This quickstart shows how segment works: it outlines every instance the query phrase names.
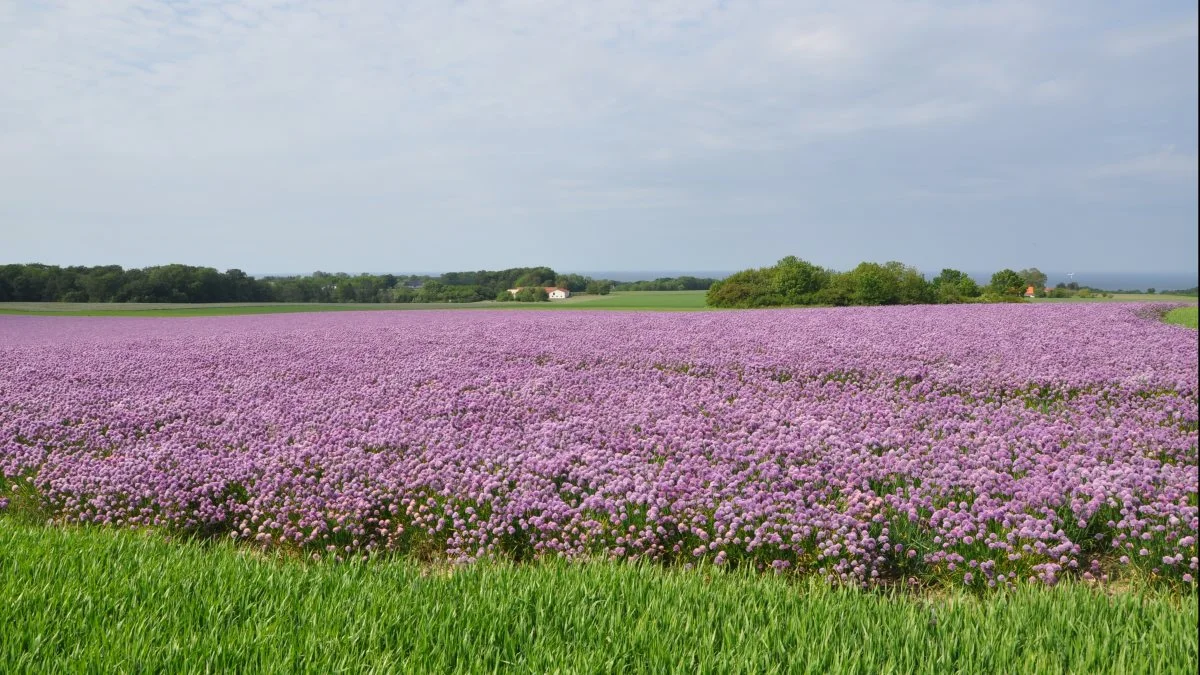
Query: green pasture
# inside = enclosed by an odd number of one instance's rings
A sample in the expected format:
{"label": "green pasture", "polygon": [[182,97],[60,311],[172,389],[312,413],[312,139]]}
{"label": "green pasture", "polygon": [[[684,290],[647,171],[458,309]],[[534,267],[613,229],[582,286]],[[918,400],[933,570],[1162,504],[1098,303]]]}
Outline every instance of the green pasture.
{"label": "green pasture", "polygon": [[1038,303],[1065,303],[1088,302],[1151,302],[1196,304],[1198,300],[1196,296],[1161,294],[1114,294],[1110,297],[1096,297],[1084,298],[1080,297],[1066,298],[1035,298],[1029,300]]}
{"label": "green pasture", "polygon": [[1195,305],[1190,307],[1182,307],[1171,310],[1165,315],[1164,320],[1169,323],[1180,325],[1193,329],[1197,329],[1198,325],[1198,309]]}
{"label": "green pasture", "polygon": [[[618,309],[622,310],[641,309],[664,310],[701,310],[706,308],[705,301],[706,291],[618,291],[605,295],[579,295],[557,303],[549,304],[580,309]],[[543,305],[548,303],[537,303]]]}
{"label": "green pasture", "polygon": [[1193,673],[1197,670],[1197,596],[1132,590],[1109,594],[1076,584],[974,596],[951,591],[925,596],[832,589],[817,582],[707,569],[690,570],[605,562],[433,567],[396,559],[354,563],[294,560],[222,543],[172,542],[157,534],[94,528],[55,528],[0,516],[0,670],[7,672],[273,672],[772,673]]}
{"label": "green pasture", "polygon": [[170,317],[289,313],[302,312],[460,309],[550,310],[571,309],[642,310],[697,310],[705,308],[705,291],[626,291],[603,295],[577,295],[565,300],[535,303],[496,302],[492,301],[469,303],[396,303],[392,304],[348,303],[232,303],[198,304],[112,303],[0,303],[0,314],[23,315]]}

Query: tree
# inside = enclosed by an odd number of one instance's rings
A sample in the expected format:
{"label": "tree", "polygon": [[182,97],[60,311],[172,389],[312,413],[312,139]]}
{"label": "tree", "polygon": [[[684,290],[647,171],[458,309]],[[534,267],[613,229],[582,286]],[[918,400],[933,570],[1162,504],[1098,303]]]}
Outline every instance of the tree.
{"label": "tree", "polygon": [[119,266],[92,267],[80,280],[80,284],[87,295],[89,302],[111,302],[116,297],[124,283],[125,275],[124,270]]}
{"label": "tree", "polygon": [[939,303],[957,303],[969,298],[979,297],[980,293],[979,285],[965,273],[954,269],[944,268],[931,282],[935,301]]}
{"label": "tree", "polygon": [[777,263],[773,270],[775,292],[782,297],[786,304],[813,304],[813,296],[828,283],[829,274],[825,269],[793,256],[787,256]]}
{"label": "tree", "polygon": [[1044,296],[1047,282],[1047,276],[1042,272],[1036,268],[1028,268],[1022,270],[1018,273],[1026,287],[1031,286],[1035,289],[1035,293],[1040,297]]}
{"label": "tree", "polygon": [[847,306],[853,304],[855,287],[854,276],[849,272],[831,274],[827,285],[815,294],[815,300],[816,304],[835,306]]}
{"label": "tree", "polygon": [[557,275],[551,268],[544,267],[520,269],[520,275],[515,280],[514,286],[519,287],[536,286],[544,287],[552,284],[556,281]]}
{"label": "tree", "polygon": [[587,283],[584,290],[587,294],[606,295],[610,293],[612,286],[608,281],[593,280]]}
{"label": "tree", "polygon": [[544,287],[538,286],[529,286],[521,288],[515,295],[514,300],[521,302],[549,302],[549,296]]}
{"label": "tree", "polygon": [[694,290],[709,290],[718,280],[711,278],[699,278],[687,275],[674,278],[662,278],[651,281],[619,282],[608,281],[615,290],[634,291]]}
{"label": "tree", "polygon": [[429,281],[423,285],[417,294],[418,301],[423,302],[435,302],[444,301],[445,297],[445,290],[449,286],[439,281]]}
{"label": "tree", "polygon": [[905,265],[897,261],[890,261],[883,266],[895,279],[897,288],[897,301],[901,304],[927,304],[935,301],[932,287],[921,272],[914,267]]}
{"label": "tree", "polygon": [[771,306],[785,304],[781,296],[775,292],[771,268],[760,268],[740,271],[721,281],[714,283],[709,289],[706,295],[706,304],[715,307],[746,308]]}
{"label": "tree", "polygon": [[854,305],[879,305],[898,304],[900,295],[899,281],[894,273],[879,263],[863,262],[849,273],[853,288],[851,300]]}
{"label": "tree", "polygon": [[992,275],[989,287],[994,294],[1002,296],[1019,296],[1023,295],[1027,285],[1023,277],[1019,273],[1007,268],[997,272]]}

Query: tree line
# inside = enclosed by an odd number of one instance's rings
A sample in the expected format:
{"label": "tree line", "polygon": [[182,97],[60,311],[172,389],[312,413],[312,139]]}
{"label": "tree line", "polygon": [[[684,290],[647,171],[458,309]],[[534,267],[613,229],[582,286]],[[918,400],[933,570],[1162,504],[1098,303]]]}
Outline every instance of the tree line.
{"label": "tree line", "polygon": [[1047,296],[1046,275],[1034,267],[1018,271],[1007,269],[996,272],[987,285],[980,285],[964,272],[948,268],[929,280],[916,268],[896,261],[883,263],[865,262],[846,272],[830,270],[793,256],[787,256],[773,266],[743,270],[711,285],[706,296],[708,306],[745,308],[802,305],[845,306],[852,305],[935,304],[1019,300],[1031,286],[1039,296]]}
{"label": "tree line", "polygon": [[351,274],[318,272],[308,275],[285,275],[256,278],[236,268],[220,272],[214,268],[177,264],[125,269],[120,266],[58,266],[39,264],[13,264],[0,266],[0,302],[187,303],[236,302],[352,303],[471,302],[511,298],[508,289],[530,287],[562,287],[574,293],[606,294],[613,290],[705,290],[716,280],[691,277],[665,278],[652,281],[618,282],[574,274],[560,274],[548,267],[524,267],[495,271],[450,272],[438,275]]}

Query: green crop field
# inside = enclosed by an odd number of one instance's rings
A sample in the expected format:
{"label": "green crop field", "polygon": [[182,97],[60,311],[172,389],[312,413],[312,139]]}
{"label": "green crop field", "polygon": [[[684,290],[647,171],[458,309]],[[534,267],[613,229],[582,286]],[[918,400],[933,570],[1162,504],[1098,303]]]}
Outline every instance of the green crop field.
{"label": "green crop field", "polygon": [[52,528],[9,516],[0,518],[0,663],[6,672],[673,672],[689,673],[854,672],[870,673],[1014,672],[1196,672],[1198,615],[1196,597],[1143,590],[1110,595],[1078,585],[973,596],[952,592],[931,596],[910,596],[835,589],[816,583],[742,573],[605,563],[430,567],[397,559],[358,563],[304,562],[255,552],[225,543],[171,542],[156,534],[93,528]]}
{"label": "green crop field", "polygon": [[1171,310],[1165,315],[1164,320],[1169,323],[1181,325],[1193,329],[1197,329],[1198,325],[1198,308],[1195,306],[1178,308]]}
{"label": "green crop field", "polygon": [[0,303],[0,314],[21,315],[173,317],[341,311],[464,309],[547,310],[572,309],[637,310],[699,310],[705,308],[705,291],[626,291],[604,295],[579,295],[560,301],[533,303],[501,303],[497,302],[453,303],[340,304],[318,303],[301,304],[269,303],[166,304],[158,303]]}
{"label": "green crop field", "polygon": [[[562,307],[568,306],[580,309],[643,309],[666,310],[696,310],[705,309],[705,291],[618,291],[605,296],[591,295],[579,295],[558,303],[549,303]],[[538,303],[544,305],[548,303]]]}
{"label": "green crop field", "polygon": [[1098,297],[1084,298],[1080,297],[1066,298],[1039,298],[1031,299],[1032,302],[1043,303],[1103,302],[1152,302],[1197,304],[1197,296],[1161,294],[1133,294],[1114,294],[1110,297]]}

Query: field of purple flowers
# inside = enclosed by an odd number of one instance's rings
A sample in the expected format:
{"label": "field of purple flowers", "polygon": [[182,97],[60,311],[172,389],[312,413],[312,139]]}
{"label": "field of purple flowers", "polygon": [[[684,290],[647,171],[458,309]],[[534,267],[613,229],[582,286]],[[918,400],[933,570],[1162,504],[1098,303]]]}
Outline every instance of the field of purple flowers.
{"label": "field of purple flowers", "polygon": [[605,557],[687,564],[750,565],[853,583],[950,583],[978,588],[1054,582],[1068,575],[1104,582],[1130,576],[1193,586],[1197,572],[1197,334],[1162,322],[1153,306],[1080,304],[942,306],[693,313],[374,312],[183,319],[0,317],[0,509],[24,510],[62,522],[161,528],[343,558],[378,551],[465,562],[484,558]]}

